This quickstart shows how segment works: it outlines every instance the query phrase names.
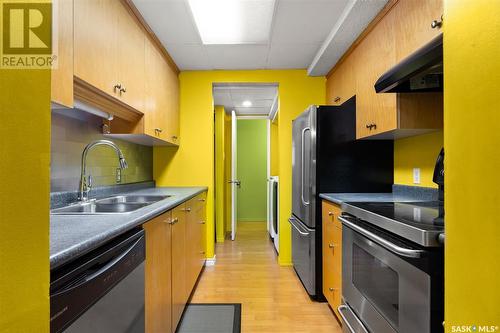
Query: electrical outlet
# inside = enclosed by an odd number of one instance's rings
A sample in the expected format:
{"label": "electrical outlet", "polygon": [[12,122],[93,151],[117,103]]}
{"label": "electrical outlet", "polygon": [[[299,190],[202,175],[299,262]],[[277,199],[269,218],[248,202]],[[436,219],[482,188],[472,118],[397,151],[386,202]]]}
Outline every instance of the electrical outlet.
{"label": "electrical outlet", "polygon": [[420,184],[421,181],[420,176],[420,168],[413,168],[413,183],[416,184]]}
{"label": "electrical outlet", "polygon": [[121,183],[122,176],[121,173],[122,172],[121,168],[117,168],[116,171],[116,183]]}

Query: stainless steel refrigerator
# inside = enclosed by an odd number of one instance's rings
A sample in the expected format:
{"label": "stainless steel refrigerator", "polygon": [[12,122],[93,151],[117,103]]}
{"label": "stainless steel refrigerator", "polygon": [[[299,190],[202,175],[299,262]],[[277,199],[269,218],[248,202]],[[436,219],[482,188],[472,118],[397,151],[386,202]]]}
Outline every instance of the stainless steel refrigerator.
{"label": "stainless steel refrigerator", "polygon": [[391,192],[393,181],[393,140],[356,140],[356,101],[354,97],[339,106],[311,106],[293,121],[292,164],[292,215],[289,220],[292,228],[292,256],[293,266],[309,295],[318,300],[323,299],[322,291],[321,208],[320,193],[362,193]]}

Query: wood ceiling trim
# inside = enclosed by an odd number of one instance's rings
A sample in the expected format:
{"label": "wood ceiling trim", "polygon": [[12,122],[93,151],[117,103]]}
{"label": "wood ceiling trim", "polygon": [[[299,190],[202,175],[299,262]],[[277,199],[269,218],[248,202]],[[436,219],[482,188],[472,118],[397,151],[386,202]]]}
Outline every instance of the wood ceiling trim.
{"label": "wood ceiling trim", "polygon": [[327,80],[330,77],[337,67],[339,67],[343,62],[355,49],[367,36],[375,27],[390,11],[398,2],[400,0],[389,0],[387,4],[384,7],[377,15],[369,24],[365,29],[356,39],[346,52],[342,56],[339,60],[326,75]]}
{"label": "wood ceiling trim", "polygon": [[146,21],[137,8],[133,3],[132,0],[121,0],[127,9],[136,19],[143,28],[147,35],[160,51],[172,70],[179,74],[180,70],[170,55],[156,35]]}

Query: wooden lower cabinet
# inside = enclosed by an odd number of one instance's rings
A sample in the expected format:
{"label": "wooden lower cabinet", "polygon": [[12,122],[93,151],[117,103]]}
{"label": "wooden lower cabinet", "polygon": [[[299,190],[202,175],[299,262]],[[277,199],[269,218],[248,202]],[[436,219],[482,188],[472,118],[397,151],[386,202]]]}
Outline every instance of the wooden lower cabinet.
{"label": "wooden lower cabinet", "polygon": [[146,233],[146,248],[145,305],[145,326],[146,332],[170,332],[172,327],[172,291],[170,286],[171,282],[172,267],[171,248],[172,241],[171,234],[171,212],[166,212],[143,225]]}
{"label": "wooden lower cabinet", "polygon": [[186,203],[186,215],[188,235],[186,242],[187,266],[187,279],[190,285],[195,285],[199,275],[205,262],[205,232],[205,197],[203,194],[192,199]]}
{"label": "wooden lower cabinet", "polygon": [[186,251],[186,228],[185,203],[173,209],[172,214],[172,276],[172,332],[174,332],[179,322],[185,307],[188,297],[186,293],[187,287],[186,279],[187,275],[186,265],[188,257]]}
{"label": "wooden lower cabinet", "polygon": [[323,277],[323,294],[339,320],[342,320],[338,312],[338,308],[341,304],[342,286],[342,231],[341,224],[337,217],[341,214],[341,208],[337,205],[327,201],[322,201],[322,233]]}
{"label": "wooden lower cabinet", "polygon": [[205,226],[201,221],[205,221],[205,192],[148,222],[142,225],[146,232],[146,281],[145,290],[146,298],[145,303],[146,333],[175,332],[191,293],[196,283],[204,262],[201,258],[205,243],[203,237]]}

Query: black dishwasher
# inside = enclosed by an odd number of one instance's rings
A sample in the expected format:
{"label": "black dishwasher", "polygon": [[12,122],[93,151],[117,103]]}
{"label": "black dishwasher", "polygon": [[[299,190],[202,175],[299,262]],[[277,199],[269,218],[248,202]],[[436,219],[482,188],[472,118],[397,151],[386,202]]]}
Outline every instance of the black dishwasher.
{"label": "black dishwasher", "polygon": [[50,295],[50,322],[51,332],[92,332],[121,333],[144,332],[144,271],[145,249],[145,234],[143,229],[136,228],[82,257],[51,272]]}

